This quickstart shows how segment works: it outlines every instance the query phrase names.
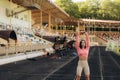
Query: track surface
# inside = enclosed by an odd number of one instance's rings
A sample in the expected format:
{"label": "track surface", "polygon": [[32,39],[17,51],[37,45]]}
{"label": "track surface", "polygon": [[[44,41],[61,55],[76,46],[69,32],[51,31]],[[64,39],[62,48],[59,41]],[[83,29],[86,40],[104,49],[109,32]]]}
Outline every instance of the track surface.
{"label": "track surface", "polygon": [[[74,80],[78,59],[78,57],[71,57],[67,56],[69,57],[64,57],[61,59],[52,59],[49,57],[39,57],[34,59],[21,61],[19,62],[9,64],[1,66],[0,67],[0,80]],[[110,51],[105,51],[105,47],[91,47],[89,55],[89,61],[91,76],[91,80],[120,80],[120,56],[119,56],[114,53]],[[80,80],[85,80],[84,74],[82,74],[82,79]]]}

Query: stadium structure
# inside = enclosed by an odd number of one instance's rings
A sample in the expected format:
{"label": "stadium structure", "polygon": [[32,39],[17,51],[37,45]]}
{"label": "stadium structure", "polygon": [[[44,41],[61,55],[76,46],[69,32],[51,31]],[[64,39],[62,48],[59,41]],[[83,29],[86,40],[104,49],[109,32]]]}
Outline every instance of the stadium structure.
{"label": "stadium structure", "polygon": [[[116,54],[120,55],[120,21],[107,20],[87,19],[79,19],[70,17],[66,12],[50,0],[0,0],[0,65],[4,65],[10,63],[23,60],[30,58],[34,58],[36,57],[48,55],[47,53],[52,56],[55,52],[53,46],[56,42],[56,38],[58,38],[62,41],[65,39],[67,42],[75,40],[75,36],[76,28],[79,28],[80,31],[86,31],[89,33],[90,37],[91,46],[104,46],[106,51],[112,51]],[[63,47],[63,43],[61,42],[59,47]],[[81,37],[84,39],[85,35]],[[46,50],[47,52],[46,54],[45,52]]]}

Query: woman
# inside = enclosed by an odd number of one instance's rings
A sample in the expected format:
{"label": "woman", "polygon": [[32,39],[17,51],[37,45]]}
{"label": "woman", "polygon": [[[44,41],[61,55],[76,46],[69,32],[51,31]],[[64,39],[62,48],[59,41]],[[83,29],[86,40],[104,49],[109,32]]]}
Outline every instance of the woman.
{"label": "woman", "polygon": [[[83,70],[85,74],[86,80],[90,80],[90,71],[88,63],[88,56],[90,45],[89,36],[88,38],[88,33],[86,32],[79,32],[81,33],[77,32],[76,37],[76,45],[77,53],[79,57],[78,66],[77,67],[76,80],[80,80],[82,71]],[[82,35],[80,34],[85,34],[86,36],[86,42],[85,40],[81,40],[79,44],[79,34]]]}

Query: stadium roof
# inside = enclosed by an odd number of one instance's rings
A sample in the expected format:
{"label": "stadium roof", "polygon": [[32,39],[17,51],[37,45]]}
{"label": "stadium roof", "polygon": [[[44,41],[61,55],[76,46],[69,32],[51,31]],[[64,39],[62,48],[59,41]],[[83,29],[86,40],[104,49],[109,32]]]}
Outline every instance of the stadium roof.
{"label": "stadium roof", "polygon": [[65,24],[72,25],[76,25],[74,26],[78,25],[78,21],[79,23],[79,24],[83,26],[86,25],[96,25],[100,26],[101,25],[105,26],[109,25],[109,27],[120,27],[120,21],[110,20],[104,20],[90,19],[80,19],[74,18],[70,18],[70,19],[65,21]]}
{"label": "stadium roof", "polygon": [[48,16],[49,12],[51,12],[51,15],[54,20],[55,20],[55,18],[62,20],[63,20],[64,24],[69,25],[76,25],[77,27],[79,21],[80,23],[80,25],[89,24],[90,22],[90,24],[105,25],[118,26],[119,28],[120,24],[120,21],[106,20],[102,20],[88,19],[84,19],[72,18],[62,9],[50,0],[12,0],[13,2],[17,4],[27,8],[27,9],[31,9],[32,11],[32,19],[36,22],[40,23],[40,16],[41,18],[40,13],[41,10],[42,12],[42,16],[43,22],[48,22],[49,17]]}
{"label": "stadium roof", "polygon": [[102,20],[90,19],[82,19],[82,21],[89,22],[96,22],[109,23],[117,23],[115,24],[119,23],[120,25],[120,21],[108,20]]}
{"label": "stadium roof", "polygon": [[109,27],[120,27],[120,21],[108,20],[102,20],[90,19],[82,19],[82,21],[86,24],[98,25],[98,26],[102,25],[107,27],[109,24]]}
{"label": "stadium roof", "polygon": [[[42,12],[43,21],[47,22],[48,20],[48,13],[51,12],[51,16],[54,18],[57,18],[63,20],[63,21],[69,18],[70,17],[67,13],[54,3],[52,1],[48,0],[41,0],[43,1],[39,4],[41,5],[41,9],[43,13]],[[40,10],[33,10],[32,12],[32,16],[34,20],[38,20],[39,22],[40,18]]]}
{"label": "stadium roof", "polygon": [[40,18],[40,13],[41,9],[43,12],[42,17],[43,15],[43,20],[46,20],[47,22],[48,18],[48,13],[51,12],[52,16],[52,17],[56,18],[60,18],[61,20],[65,20],[69,18],[70,17],[67,13],[54,3],[50,0],[12,0],[13,2],[17,4],[27,8],[28,9],[32,10],[32,16],[34,20],[38,20],[39,22]]}

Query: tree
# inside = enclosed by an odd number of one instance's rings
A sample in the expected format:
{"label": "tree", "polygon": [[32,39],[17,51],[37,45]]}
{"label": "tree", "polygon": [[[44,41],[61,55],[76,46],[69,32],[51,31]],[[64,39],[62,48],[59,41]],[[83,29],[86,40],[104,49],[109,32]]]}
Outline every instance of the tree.
{"label": "tree", "polygon": [[112,20],[120,20],[120,0],[86,0],[85,2],[81,2],[75,3],[71,1],[73,0],[56,0],[56,4],[59,6],[68,13],[71,17],[80,18],[92,18],[97,19]]}
{"label": "tree", "polygon": [[56,0],[56,2],[55,3],[68,13],[71,17],[74,17],[79,18],[79,9],[76,3],[73,3],[72,0]]}
{"label": "tree", "polygon": [[101,0],[101,4],[100,8],[101,6],[101,11],[103,11],[102,15],[103,13],[103,19],[109,19],[116,20],[120,20],[120,13],[119,15],[120,11],[120,0]]}

